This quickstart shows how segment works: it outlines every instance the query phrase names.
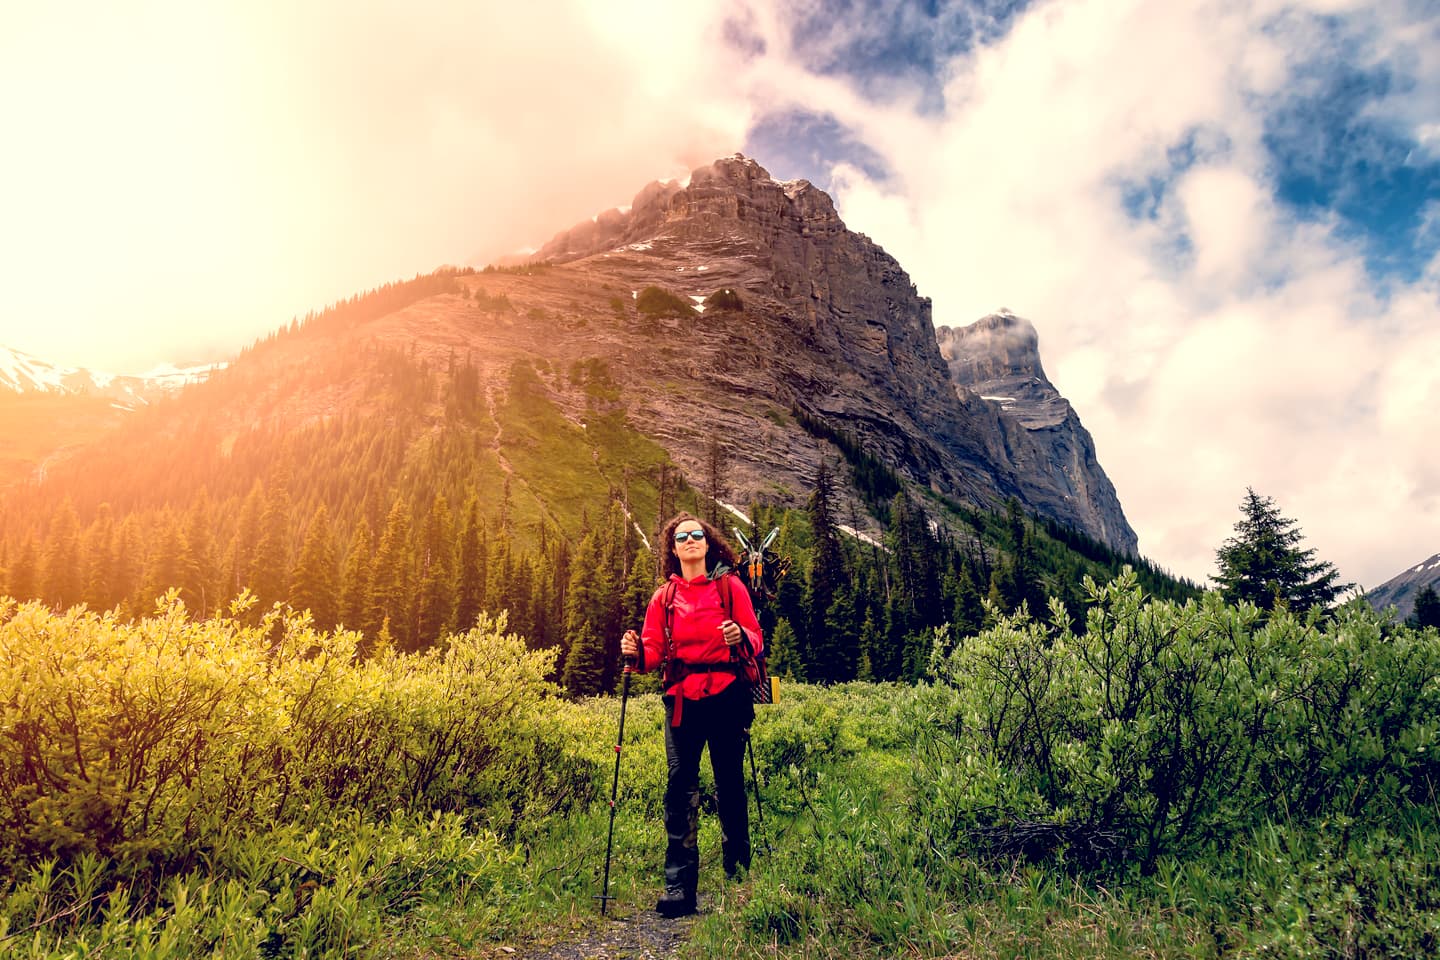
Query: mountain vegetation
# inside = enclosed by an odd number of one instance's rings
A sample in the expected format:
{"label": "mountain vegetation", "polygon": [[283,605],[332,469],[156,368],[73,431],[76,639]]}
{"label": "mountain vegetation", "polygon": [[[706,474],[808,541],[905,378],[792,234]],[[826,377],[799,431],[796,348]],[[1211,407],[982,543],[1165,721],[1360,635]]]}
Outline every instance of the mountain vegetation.
{"label": "mountain vegetation", "polygon": [[[539,359],[514,361],[502,384],[486,383],[471,356],[426,357],[383,342],[357,341],[349,349],[308,353],[304,368],[270,368],[269,357],[288,346],[453,288],[459,274],[444,272],[349,300],[265,339],[212,379],[135,416],[123,428],[53,468],[43,484],[12,487],[0,501],[0,595],[42,600],[58,611],[77,604],[127,617],[145,616],[172,587],[196,618],[223,615],[237,598],[252,597],[251,622],[279,603],[309,614],[319,630],[346,627],[364,638],[361,649],[429,650],[450,632],[467,630],[482,612],[500,614],[534,649],[555,651],[554,676],[575,696],[614,690],[617,637],[642,612],[659,567],[645,534],[681,507],[760,533],[779,527],[775,549],[791,560],[791,574],[761,611],[780,673],[821,682],[915,679],[922,673],[935,627],[974,633],[987,623],[986,597],[998,612],[1042,608],[1047,593],[1062,597],[1078,617],[1083,576],[1106,580],[1130,563],[1156,596],[1184,598],[1197,589],[1065,526],[1028,517],[1013,499],[1004,515],[968,508],[909,483],[853,437],[796,408],[790,416],[831,451],[802,510],[763,500],[747,505],[747,523],[719,509],[732,451],[721,436],[711,438],[702,477],[687,479],[660,446],[636,429],[614,372],[602,357],[589,357],[562,368]],[[845,533],[877,520],[887,533],[873,544]],[[304,421],[269,412],[297,405],[314,410]]]}
{"label": "mountain vegetation", "polygon": [[[750,878],[735,885],[702,868],[703,913],[687,952],[696,956],[863,957],[926,955],[1397,957],[1431,955],[1440,945],[1440,833],[1435,792],[1440,632],[1396,626],[1357,600],[1323,621],[1208,595],[1181,603],[1149,599],[1130,572],[1103,586],[1086,582],[1083,621],[1051,601],[1044,617],[1002,616],[974,637],[938,631],[920,684],[784,684],[780,704],[759,710],[752,737],[764,806]],[[556,658],[489,617],[423,651],[404,652],[350,631],[319,631],[302,615],[238,604],[227,615],[198,620],[173,592],[144,619],[0,600],[0,950],[15,958],[498,955],[604,926],[592,905],[600,887],[618,700],[568,698],[550,682]],[[610,888],[612,916],[642,914],[654,899],[665,834],[658,817],[665,776],[659,697],[641,692],[629,705]],[[714,816],[701,818],[705,855],[719,847]]]}

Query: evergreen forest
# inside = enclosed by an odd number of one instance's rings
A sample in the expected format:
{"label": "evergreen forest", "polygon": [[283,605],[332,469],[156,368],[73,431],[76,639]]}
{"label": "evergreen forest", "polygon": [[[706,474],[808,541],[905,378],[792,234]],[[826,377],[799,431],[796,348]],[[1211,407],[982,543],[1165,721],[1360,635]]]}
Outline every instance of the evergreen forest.
{"label": "evergreen forest", "polygon": [[[426,358],[384,342],[362,342],[279,374],[265,365],[266,351],[278,337],[300,339],[431,294],[455,277],[442,273],[372,293],[308,318],[252,347],[247,358],[176,398],[139,413],[125,428],[49,471],[44,484],[13,487],[0,502],[0,595],[143,617],[172,587],[194,617],[222,616],[247,597],[252,621],[278,604],[308,613],[316,627],[353,629],[374,646],[417,652],[473,625],[481,612],[500,614],[534,649],[556,651],[555,678],[576,696],[615,690],[619,633],[638,621],[659,579],[651,539],[664,520],[681,508],[706,517],[731,536],[780,530],[772,550],[789,572],[771,584],[761,610],[777,673],[808,681],[913,680],[922,674],[935,627],[974,632],[986,623],[985,599],[999,612],[1041,609],[1055,595],[1078,617],[1082,578],[1110,579],[1130,564],[1156,596],[1184,598],[1198,591],[1139,558],[1120,555],[1072,528],[1027,516],[1013,500],[1003,512],[976,510],[907,484],[847,435],[797,409],[794,420],[833,450],[798,506],[759,502],[725,510],[727,452],[722,438],[712,437],[703,476],[684,476],[660,446],[631,424],[613,373],[599,357],[558,369],[542,360],[515,360],[495,390],[473,356]],[[304,422],[263,416],[266,405],[297,396],[314,397],[317,414]],[[882,537],[854,536],[853,530],[879,527]]]}

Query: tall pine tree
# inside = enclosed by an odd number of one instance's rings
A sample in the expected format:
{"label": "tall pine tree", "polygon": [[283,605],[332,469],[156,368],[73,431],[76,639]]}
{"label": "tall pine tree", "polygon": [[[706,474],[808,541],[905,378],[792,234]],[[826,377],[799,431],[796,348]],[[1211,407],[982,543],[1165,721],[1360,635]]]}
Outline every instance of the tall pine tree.
{"label": "tall pine tree", "polygon": [[443,495],[436,495],[422,529],[417,555],[419,583],[417,601],[418,641],[422,646],[434,643],[450,625],[453,619],[455,594],[454,551],[448,502]]}
{"label": "tall pine tree", "polygon": [[411,630],[412,586],[409,512],[403,500],[397,498],[392,505],[374,559],[370,596],[370,606],[367,617],[368,623],[378,631],[388,626],[389,635],[400,650],[415,650],[414,636]]}
{"label": "tall pine tree", "polygon": [[297,609],[310,611],[314,625],[321,630],[333,630],[339,617],[339,600],[335,577],[336,562],[334,545],[327,508],[322,504],[311,519],[294,571],[290,605]]}
{"label": "tall pine tree", "polygon": [[478,617],[485,605],[487,551],[478,498],[472,495],[466,504],[459,542],[454,628],[458,632],[467,631],[475,626]]}
{"label": "tall pine tree", "polygon": [[[815,485],[807,505],[812,537],[812,550],[806,606],[807,623],[804,649],[801,656],[808,680],[828,683],[854,677],[854,656],[858,651],[842,650],[842,638],[835,635],[830,628],[831,608],[847,580],[847,573],[833,510],[833,483],[828,466],[822,459],[817,470]],[[851,662],[841,663],[847,656]]]}
{"label": "tall pine tree", "polygon": [[1272,610],[1280,606],[1302,613],[1316,606],[1328,608],[1349,584],[1338,583],[1338,572],[1330,562],[1315,560],[1315,548],[1300,548],[1303,537],[1294,520],[1283,516],[1272,498],[1258,494],[1249,487],[1240,506],[1242,517],[1235,525],[1236,534],[1225,542],[1216,554],[1219,572],[1214,579],[1228,603],[1249,602],[1265,610]]}
{"label": "tall pine tree", "polygon": [[367,632],[370,626],[369,613],[371,606],[372,556],[372,536],[369,521],[362,516],[355,530],[342,574],[338,623],[348,629]]}

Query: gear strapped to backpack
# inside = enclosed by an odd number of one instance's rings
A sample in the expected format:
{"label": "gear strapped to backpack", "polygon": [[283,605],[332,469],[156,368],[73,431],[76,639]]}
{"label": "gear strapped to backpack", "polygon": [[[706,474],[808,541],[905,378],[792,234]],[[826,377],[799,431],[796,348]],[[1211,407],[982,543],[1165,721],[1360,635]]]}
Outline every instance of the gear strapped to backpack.
{"label": "gear strapped to backpack", "polygon": [[[754,652],[742,628],[742,641],[731,649],[731,661],[724,663],[687,664],[674,656],[674,641],[672,631],[673,607],[677,584],[672,581],[666,584],[663,597],[665,646],[665,659],[661,669],[666,689],[681,681],[686,676],[701,672],[727,672],[744,679],[750,687],[752,701],[756,704],[772,704],[778,700],[778,679],[768,676],[763,649],[758,657]],[[731,577],[735,574],[725,573],[715,580],[728,619],[734,621]]]}

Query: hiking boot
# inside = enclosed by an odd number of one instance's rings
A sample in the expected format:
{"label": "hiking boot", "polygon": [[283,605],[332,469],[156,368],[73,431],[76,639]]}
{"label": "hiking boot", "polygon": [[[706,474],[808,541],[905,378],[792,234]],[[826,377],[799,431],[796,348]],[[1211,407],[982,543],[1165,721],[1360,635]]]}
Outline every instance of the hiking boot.
{"label": "hiking boot", "polygon": [[658,901],[655,908],[657,913],[668,918],[675,918],[696,913],[696,896],[694,892],[675,886],[667,887],[664,894]]}
{"label": "hiking boot", "polygon": [[749,862],[726,862],[724,866],[724,870],[727,881],[734,882],[739,882],[744,880],[749,871]]}

